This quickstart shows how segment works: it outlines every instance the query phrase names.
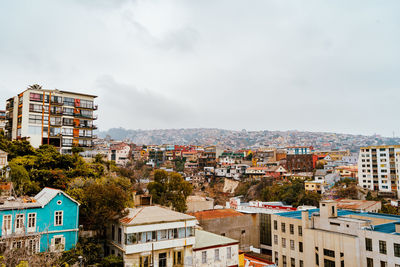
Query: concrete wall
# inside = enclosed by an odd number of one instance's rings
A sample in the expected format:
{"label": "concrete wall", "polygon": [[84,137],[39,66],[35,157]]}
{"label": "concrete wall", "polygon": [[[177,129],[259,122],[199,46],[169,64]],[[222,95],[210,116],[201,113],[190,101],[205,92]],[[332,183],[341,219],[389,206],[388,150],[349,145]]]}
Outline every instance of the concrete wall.
{"label": "concrete wall", "polygon": [[241,216],[237,216],[218,218],[209,219],[205,220],[199,219],[200,226],[205,230],[216,234],[223,235],[230,238],[240,241],[239,249],[245,251],[249,251],[251,246],[258,248],[260,247],[259,241],[260,237],[259,226],[259,218],[258,214],[248,214]]}

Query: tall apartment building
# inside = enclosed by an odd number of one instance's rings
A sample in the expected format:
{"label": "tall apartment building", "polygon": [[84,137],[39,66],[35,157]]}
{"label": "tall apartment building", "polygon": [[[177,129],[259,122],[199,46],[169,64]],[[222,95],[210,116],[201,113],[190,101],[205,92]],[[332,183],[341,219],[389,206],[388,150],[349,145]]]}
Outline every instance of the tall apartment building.
{"label": "tall apartment building", "polygon": [[40,85],[33,85],[21,93],[14,97],[8,99],[6,105],[6,134],[9,139],[13,140],[24,139],[29,140],[32,146],[36,148],[43,144],[48,144],[53,145],[59,149],[61,153],[71,153],[72,146],[87,148],[92,148],[92,142],[95,137],[92,131],[98,128],[92,123],[97,117],[93,114],[97,107],[94,103],[95,96],[93,95],[57,90],[42,89]]}
{"label": "tall apartment building", "polygon": [[400,198],[399,170],[400,172],[400,145],[394,146],[377,146],[361,147],[358,162],[358,182],[361,187],[376,191],[380,194],[396,195]]}
{"label": "tall apartment building", "polygon": [[306,211],[296,211],[276,214],[272,214],[273,259],[278,266],[324,266],[328,267],[337,266],[356,267],[360,266],[371,267],[375,266],[400,267],[400,216],[393,215],[345,210],[338,210],[336,201],[326,200],[320,202],[320,208]]}
{"label": "tall apartment building", "polygon": [[0,110],[0,130],[4,130],[3,131],[5,130],[6,116],[6,112],[4,110]]}

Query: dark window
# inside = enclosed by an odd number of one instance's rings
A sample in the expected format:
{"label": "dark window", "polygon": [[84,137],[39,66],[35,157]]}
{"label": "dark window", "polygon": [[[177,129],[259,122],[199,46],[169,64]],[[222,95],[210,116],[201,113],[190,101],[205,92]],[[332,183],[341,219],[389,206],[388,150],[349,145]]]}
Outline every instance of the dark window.
{"label": "dark window", "polygon": [[284,234],[286,232],[285,225],[285,223],[281,223],[281,230]]}
{"label": "dark window", "polygon": [[285,264],[287,264],[286,261],[286,256],[283,255],[282,258],[282,262],[284,267],[288,266]]}
{"label": "dark window", "polygon": [[291,267],[295,267],[295,259],[293,258],[291,258]]}
{"label": "dark window", "polygon": [[315,263],[318,267],[319,265],[319,257],[318,253],[315,253]]}
{"label": "dark window", "polygon": [[294,225],[292,224],[290,224],[290,234],[294,234]]}
{"label": "dark window", "polygon": [[302,236],[302,226],[298,226],[298,235],[301,236]]}
{"label": "dark window", "polygon": [[400,244],[396,243],[394,243],[394,256],[396,257],[400,257]]}
{"label": "dark window", "polygon": [[383,261],[380,261],[380,266],[383,267],[387,267],[387,262]]}
{"label": "dark window", "polygon": [[386,245],[386,241],[381,241],[380,239],[379,244],[379,252],[382,254],[386,254],[387,252]]}
{"label": "dark window", "polygon": [[330,257],[335,257],[335,252],[333,250],[325,249],[324,250],[324,255]]}
{"label": "dark window", "polygon": [[277,222],[278,221],[274,220],[274,230],[277,230],[278,229]]}
{"label": "dark window", "polygon": [[118,243],[120,243],[121,245],[122,241],[122,229],[120,228],[118,228]]}
{"label": "dark window", "polygon": [[300,260],[299,262],[299,266],[301,267],[305,267],[304,266],[303,260]]}
{"label": "dark window", "polygon": [[299,242],[299,252],[303,252],[303,242]]}
{"label": "dark window", "polygon": [[372,239],[368,238],[365,238],[365,243],[366,249],[367,251],[371,251],[373,250],[372,247]]}
{"label": "dark window", "polygon": [[167,254],[165,253],[159,253],[159,267],[167,267]]}
{"label": "dark window", "polygon": [[335,261],[329,260],[328,259],[324,259],[324,267],[335,267]]}

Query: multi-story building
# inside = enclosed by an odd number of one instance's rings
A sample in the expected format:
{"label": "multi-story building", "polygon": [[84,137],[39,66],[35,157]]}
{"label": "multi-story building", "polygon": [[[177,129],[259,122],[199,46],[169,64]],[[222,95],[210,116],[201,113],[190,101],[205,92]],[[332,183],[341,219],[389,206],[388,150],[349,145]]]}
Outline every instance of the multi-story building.
{"label": "multi-story building", "polygon": [[371,190],[377,191],[381,194],[386,195],[396,195],[400,198],[400,185],[399,181],[400,169],[400,144],[395,146],[377,146],[361,147],[358,162],[358,182],[361,187]]}
{"label": "multi-story building", "polygon": [[345,210],[338,210],[336,202],[331,200],[321,201],[319,209],[281,213],[272,215],[273,259],[278,266],[341,266],[352,267],[360,266],[371,267],[375,266],[396,267],[400,266],[400,216],[393,215]]}
{"label": "multi-story building", "polygon": [[1,225],[0,240],[1,248],[5,249],[19,248],[26,247],[30,252],[61,251],[69,250],[77,245],[79,228],[78,224],[79,208],[79,203],[60,190],[49,188],[45,188],[32,198],[9,198],[3,199],[0,203],[0,221]]}
{"label": "multi-story building", "polygon": [[4,130],[3,131],[5,130],[6,118],[6,112],[4,110],[0,110],[0,130]]}
{"label": "multi-story building", "polygon": [[38,85],[33,85],[18,95],[7,100],[6,109],[6,134],[8,138],[13,140],[24,139],[29,140],[32,146],[36,148],[43,144],[55,145],[62,153],[71,153],[73,146],[88,148],[93,146],[92,142],[95,137],[93,130],[97,129],[93,122],[97,118],[94,113],[98,106],[93,103],[96,96],[92,95],[58,90],[43,89]]}
{"label": "multi-story building", "polygon": [[2,150],[0,150],[0,170],[4,168],[4,167],[8,165],[8,153]]}
{"label": "multi-story building", "polygon": [[118,142],[120,143],[111,144],[109,150],[107,154],[107,159],[110,161],[115,161],[116,164],[122,166],[126,165],[129,161],[131,157],[131,147],[130,145],[123,142]]}
{"label": "multi-story building", "polygon": [[106,248],[106,254],[118,255],[123,257],[125,267],[144,266],[164,267],[169,266],[193,266],[193,246],[195,243],[195,234],[194,227],[197,222],[195,217],[173,211],[166,208],[155,206],[144,206],[140,207],[127,209],[128,214],[116,222],[110,224],[107,229],[107,234],[108,244]]}

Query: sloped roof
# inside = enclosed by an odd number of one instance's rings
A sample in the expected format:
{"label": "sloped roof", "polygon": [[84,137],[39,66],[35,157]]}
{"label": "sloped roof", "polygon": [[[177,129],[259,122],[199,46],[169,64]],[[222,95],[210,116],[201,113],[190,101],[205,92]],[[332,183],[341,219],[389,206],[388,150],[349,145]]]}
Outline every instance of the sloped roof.
{"label": "sloped roof", "polygon": [[193,249],[202,249],[210,247],[226,245],[232,244],[239,243],[238,241],[224,236],[219,235],[209,232],[197,229],[195,231],[195,243],[193,247]]}
{"label": "sloped roof", "polygon": [[48,204],[52,199],[60,193],[61,193],[71,200],[79,205],[81,205],[79,203],[64,192],[62,190],[45,187],[34,197],[38,203],[42,206],[44,206]]}
{"label": "sloped roof", "polygon": [[196,218],[192,216],[177,212],[164,208],[157,206],[144,206],[146,207],[130,208],[127,209],[128,213],[126,216],[120,219],[120,222],[126,225],[134,225],[149,224],[169,222],[188,220],[195,220]]}

